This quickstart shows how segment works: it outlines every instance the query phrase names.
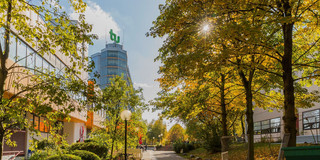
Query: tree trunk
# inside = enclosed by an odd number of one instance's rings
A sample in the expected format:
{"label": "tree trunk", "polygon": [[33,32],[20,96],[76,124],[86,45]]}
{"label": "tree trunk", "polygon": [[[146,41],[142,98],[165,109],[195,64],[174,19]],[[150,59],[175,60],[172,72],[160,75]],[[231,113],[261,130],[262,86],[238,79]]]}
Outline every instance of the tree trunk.
{"label": "tree trunk", "polygon": [[[113,138],[115,136],[116,136],[117,131],[117,127],[119,120],[118,121],[118,116],[115,118],[117,119],[115,125],[114,131]],[[112,159],[114,147],[114,141],[115,143],[114,138],[112,140],[111,154],[110,157]]]}
{"label": "tree trunk", "polygon": [[225,95],[225,76],[224,74],[220,74],[221,76],[221,81],[220,92],[221,108],[222,124],[223,135],[221,139],[222,147],[222,152],[228,151],[228,138],[223,136],[227,136],[228,135],[227,128],[227,114],[226,110]]}
{"label": "tree trunk", "polygon": [[[284,129],[285,133],[290,133],[290,139],[289,137],[288,147],[292,147],[296,146],[296,122],[294,96],[294,89],[292,73],[292,57],[293,37],[292,39],[293,33],[293,27],[294,23],[293,22],[287,22],[289,23],[283,23],[282,26],[284,42],[284,54],[282,60],[282,66],[283,72],[282,77],[283,81],[284,101],[284,114],[283,118],[284,122]],[[283,16],[290,19],[290,21],[292,17],[290,4],[288,0],[284,0],[281,4],[283,8]]]}
{"label": "tree trunk", "polygon": [[1,142],[0,146],[1,144],[0,153],[1,157],[0,155],[0,160],[2,160],[3,149],[4,143],[4,139],[5,129],[4,131],[1,127],[0,132],[0,138]]}
{"label": "tree trunk", "polygon": [[245,87],[249,89],[246,89],[246,113],[248,129],[247,131],[248,139],[248,160],[254,160],[254,141],[253,137],[254,133],[253,126],[253,110],[252,98],[251,85],[247,85],[249,86]]}
{"label": "tree trunk", "polygon": [[[7,16],[6,19],[5,31],[4,40],[5,38],[4,45],[4,50],[2,50],[2,53],[0,53],[0,76],[0,103],[2,104],[5,92],[4,88],[5,84],[5,81],[7,77],[8,71],[6,67],[6,62],[9,54],[10,36],[10,26],[11,20],[12,4],[11,0],[8,0]],[[1,127],[3,127],[2,122],[0,122],[1,123],[0,136],[0,142],[1,140],[0,149],[0,160],[2,160],[3,149],[3,145],[4,139],[5,129]],[[1,110],[5,110],[5,108],[1,108]],[[4,105],[0,106],[3,107],[3,106]],[[1,118],[3,118],[2,116]]]}
{"label": "tree trunk", "polygon": [[254,73],[254,70],[251,70],[249,76],[249,77],[248,81],[243,71],[239,71],[239,74],[242,80],[242,82],[245,88],[246,96],[246,118],[248,128],[247,132],[248,144],[248,152],[247,159],[250,160],[254,160],[254,141],[253,137],[254,133],[253,126],[253,107],[252,98],[253,100],[252,90],[251,86]]}
{"label": "tree trunk", "polygon": [[246,134],[245,133],[245,129],[243,119],[243,113],[241,113],[241,119],[240,117],[241,123],[242,135]]}
{"label": "tree trunk", "polygon": [[292,147],[296,146],[296,122],[295,107],[294,98],[295,100],[294,93],[294,87],[293,83],[294,81],[292,75],[292,35],[293,23],[289,23],[291,24],[284,24],[283,26],[284,40],[284,55],[282,61],[282,65],[283,73],[282,77],[284,86],[283,90],[284,92],[284,114],[283,118],[284,122],[284,129],[285,133],[290,133],[290,138],[288,143],[288,147]]}

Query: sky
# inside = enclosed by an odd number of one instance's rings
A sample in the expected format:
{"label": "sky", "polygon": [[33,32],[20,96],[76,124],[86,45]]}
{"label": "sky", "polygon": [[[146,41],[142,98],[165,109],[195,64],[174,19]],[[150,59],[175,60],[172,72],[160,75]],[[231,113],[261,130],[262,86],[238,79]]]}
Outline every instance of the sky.
{"label": "sky", "polygon": [[[160,62],[154,62],[155,57],[158,55],[158,49],[162,46],[163,39],[158,38],[146,37],[145,35],[152,26],[152,22],[158,17],[160,13],[158,8],[159,4],[164,4],[165,0],[84,0],[87,2],[88,6],[84,14],[86,16],[87,22],[93,25],[92,33],[97,34],[99,39],[94,41],[94,45],[89,47],[89,55],[91,55],[98,52],[105,47],[106,42],[110,43],[111,41],[109,37],[109,30],[112,29],[119,36],[121,40],[120,44],[124,44],[123,45],[128,54],[128,64],[134,86],[143,88],[143,92],[145,100],[148,101],[153,99],[157,96],[157,92],[160,91],[159,87],[159,83],[155,81],[159,76],[157,72],[160,64]],[[158,119],[158,115],[160,111],[153,112],[150,110],[143,113],[142,118],[147,120],[149,123],[153,119]],[[168,130],[176,122],[170,122],[166,120]],[[76,13],[72,13],[70,17],[77,17]]]}

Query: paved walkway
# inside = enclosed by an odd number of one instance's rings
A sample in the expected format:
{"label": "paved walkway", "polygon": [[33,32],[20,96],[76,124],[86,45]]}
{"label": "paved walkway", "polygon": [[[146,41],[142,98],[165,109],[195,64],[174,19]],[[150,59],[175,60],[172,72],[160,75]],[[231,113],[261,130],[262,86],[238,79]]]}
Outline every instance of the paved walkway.
{"label": "paved walkway", "polygon": [[158,151],[148,150],[144,152],[143,153],[142,160],[185,160],[185,159],[181,157],[174,153],[176,152],[172,151]]}

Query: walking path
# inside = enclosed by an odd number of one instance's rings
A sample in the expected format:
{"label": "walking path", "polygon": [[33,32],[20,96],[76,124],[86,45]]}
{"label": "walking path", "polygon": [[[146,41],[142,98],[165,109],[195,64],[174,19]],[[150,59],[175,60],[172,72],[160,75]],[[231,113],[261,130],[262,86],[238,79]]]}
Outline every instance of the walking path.
{"label": "walking path", "polygon": [[185,160],[185,159],[181,157],[174,153],[176,152],[172,151],[158,151],[148,150],[144,152],[143,151],[142,160]]}

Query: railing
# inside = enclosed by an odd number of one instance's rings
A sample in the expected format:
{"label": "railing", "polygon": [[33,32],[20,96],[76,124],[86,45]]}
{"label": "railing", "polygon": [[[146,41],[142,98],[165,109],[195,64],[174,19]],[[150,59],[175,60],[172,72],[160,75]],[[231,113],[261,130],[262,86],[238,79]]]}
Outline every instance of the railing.
{"label": "railing", "polygon": [[12,155],[13,156],[8,159],[9,160],[14,160],[19,154],[25,152],[23,151],[5,151],[4,150],[3,155],[7,155],[8,156]]}

